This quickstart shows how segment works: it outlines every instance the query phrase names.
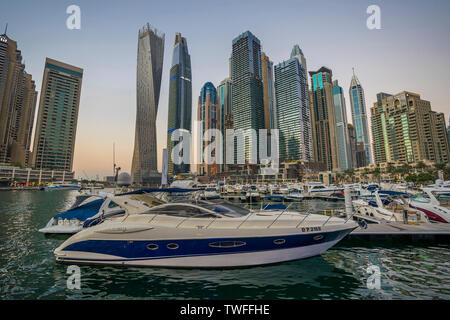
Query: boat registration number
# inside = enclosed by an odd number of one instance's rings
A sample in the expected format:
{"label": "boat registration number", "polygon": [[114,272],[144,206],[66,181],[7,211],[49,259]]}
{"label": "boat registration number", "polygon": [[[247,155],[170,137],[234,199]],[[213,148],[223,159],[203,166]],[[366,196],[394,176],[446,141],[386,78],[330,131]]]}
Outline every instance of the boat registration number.
{"label": "boat registration number", "polygon": [[303,227],[301,228],[302,232],[308,232],[321,231],[321,227]]}

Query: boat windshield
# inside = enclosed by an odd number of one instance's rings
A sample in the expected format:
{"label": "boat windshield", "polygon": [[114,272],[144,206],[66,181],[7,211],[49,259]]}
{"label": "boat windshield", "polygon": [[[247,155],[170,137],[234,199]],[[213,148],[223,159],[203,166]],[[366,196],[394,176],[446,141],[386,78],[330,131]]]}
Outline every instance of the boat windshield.
{"label": "boat windshield", "polygon": [[429,196],[425,193],[421,193],[414,195],[411,199],[411,200],[424,203],[429,203],[430,201],[430,200]]}
{"label": "boat windshield", "polygon": [[[175,202],[159,207],[152,208],[144,213],[161,214],[180,217],[203,218],[220,218],[221,216],[228,217],[240,217],[248,214],[249,210],[232,204],[225,201],[218,202],[206,201],[194,201],[188,202]],[[210,212],[212,210],[214,214]]]}
{"label": "boat windshield", "polygon": [[212,204],[209,204],[201,205],[208,209],[213,211],[219,215],[221,215],[227,217],[241,217],[246,215],[250,212],[249,210],[232,204],[224,201]]}

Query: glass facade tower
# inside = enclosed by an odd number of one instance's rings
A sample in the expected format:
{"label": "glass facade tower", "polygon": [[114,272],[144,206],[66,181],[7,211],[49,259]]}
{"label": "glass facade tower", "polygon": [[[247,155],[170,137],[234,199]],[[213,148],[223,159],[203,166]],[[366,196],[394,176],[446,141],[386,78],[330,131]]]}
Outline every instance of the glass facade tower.
{"label": "glass facade tower", "polygon": [[[201,145],[201,150],[205,150],[205,147],[210,143],[203,140],[207,130],[212,129],[220,129],[221,125],[221,112],[218,103],[217,90],[211,82],[206,82],[201,90],[198,103],[198,110],[197,115],[200,123]],[[199,175],[215,176],[219,172],[218,164],[206,163],[205,154],[201,153],[200,165],[198,165],[197,171]],[[212,157],[219,156],[218,152],[212,155]],[[211,140],[215,139],[213,136]]]}
{"label": "glass facade tower", "polygon": [[354,73],[353,75],[349,90],[349,94],[351,103],[352,117],[353,124],[355,128],[356,134],[356,138],[357,142],[363,142],[366,154],[366,158],[367,164],[372,163],[371,148],[370,143],[368,126],[367,121],[365,99],[364,95],[364,91],[358,79]]}
{"label": "glass facade tower", "polygon": [[333,83],[333,91],[335,111],[336,123],[336,132],[338,147],[338,154],[341,171],[352,168],[353,166],[351,159],[349,139],[348,135],[347,120],[347,116],[345,100],[343,88],[338,85],[338,81],[336,79]]}
{"label": "glass facade tower", "polygon": [[22,55],[20,50],[18,50],[16,41],[9,38],[5,33],[0,36],[0,163],[19,163],[23,166],[31,166],[30,151],[31,138],[37,100],[37,93],[34,82],[30,74],[25,71],[25,66],[22,61]]}
{"label": "glass facade tower", "polygon": [[161,84],[164,50],[164,43],[165,35],[152,28],[148,23],[139,31],[138,40],[136,88],[137,107],[136,118],[135,141],[132,165],[132,179],[134,183],[141,184],[155,184],[159,176],[157,172],[157,147],[156,122]]}
{"label": "glass facade tower", "polygon": [[337,153],[336,123],[332,79],[332,71],[325,67],[321,67],[318,71],[310,72],[312,88],[310,98],[314,152],[315,161],[323,164],[328,171],[340,169],[339,160]]}
{"label": "glass facade tower", "polygon": [[217,88],[218,100],[220,116],[220,131],[222,132],[223,140],[223,147],[222,156],[223,162],[222,167],[222,171],[226,171],[226,161],[225,157],[226,153],[226,146],[227,142],[226,137],[226,129],[233,129],[232,99],[232,85],[231,78],[225,78],[220,84]]}
{"label": "glass facade tower", "polygon": [[309,102],[308,98],[307,79],[304,78],[305,72],[304,67],[297,58],[292,58],[275,66],[275,85],[277,112],[277,126],[279,130],[279,156],[281,161],[302,160],[312,160],[312,149]]}
{"label": "glass facade tower", "polygon": [[[186,38],[182,37],[180,33],[176,33],[175,37],[173,53],[172,64],[170,71],[169,96],[168,125],[168,134],[167,138],[168,154],[168,175],[176,175],[182,173],[189,173],[190,169],[190,163],[173,164],[172,151],[177,142],[172,141],[172,135],[174,130],[179,129],[184,129],[191,132],[192,120],[192,90],[191,63]],[[183,150],[188,153],[190,154],[190,150]]]}
{"label": "glass facade tower", "polygon": [[[261,58],[261,45],[259,39],[254,36],[250,31],[246,31],[234,39],[232,43],[231,70],[231,77],[233,85],[232,98],[233,126],[234,130],[243,129],[241,130],[253,129],[259,134],[259,129],[265,129],[264,105]],[[259,145],[258,140],[255,142],[252,136],[246,136],[245,141],[244,149],[237,149],[237,143],[235,143],[235,151],[236,159],[244,158],[247,163],[249,163],[251,146],[256,145],[257,159],[259,151]]]}

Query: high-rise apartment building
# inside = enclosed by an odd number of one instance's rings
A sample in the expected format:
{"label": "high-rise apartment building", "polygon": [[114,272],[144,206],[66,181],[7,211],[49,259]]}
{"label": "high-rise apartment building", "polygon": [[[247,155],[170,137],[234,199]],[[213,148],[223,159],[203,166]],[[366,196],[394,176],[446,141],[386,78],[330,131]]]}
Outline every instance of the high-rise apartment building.
{"label": "high-rise apartment building", "polygon": [[[210,81],[204,84],[201,90],[198,102],[198,108],[197,112],[198,120],[200,123],[201,147],[202,152],[201,153],[200,163],[197,167],[197,173],[201,175],[212,176],[216,176],[219,171],[220,173],[220,167],[216,161],[213,163],[205,158],[209,155],[204,154],[203,150],[212,142],[216,139],[216,137],[205,134],[210,129],[220,129],[221,125],[221,116],[216,89]],[[210,156],[213,157],[219,157],[219,150],[214,150]],[[204,140],[205,135],[210,142]]]}
{"label": "high-rise apartment building", "polygon": [[275,91],[274,82],[274,78],[273,63],[264,52],[261,55],[262,69],[263,83],[264,103],[264,107],[265,127],[270,134],[270,129],[276,129],[277,124],[276,113]]}
{"label": "high-rise apartment building", "polygon": [[364,91],[359,80],[358,79],[355,74],[353,74],[349,90],[350,101],[351,103],[352,119],[356,132],[356,136],[357,142],[363,142],[366,155],[367,164],[372,162],[370,142],[369,135],[369,131],[367,121],[366,109]]}
{"label": "high-rise apartment building", "polygon": [[42,169],[72,171],[77,124],[83,73],[83,69],[58,61],[48,58],[46,58],[35,134],[34,138],[33,153],[33,167],[37,169]]}
{"label": "high-rise apartment building", "polygon": [[296,58],[294,57],[275,66],[275,85],[277,112],[277,127],[279,130],[279,156],[281,161],[302,160],[312,160],[312,141],[311,124],[308,94],[307,81],[303,64]]}
{"label": "high-rise apartment building", "polygon": [[[261,46],[259,39],[254,36],[250,31],[246,31],[234,39],[232,43],[231,70],[231,77],[233,85],[232,98],[233,126],[234,130],[243,129],[241,130],[254,129],[258,135],[260,129],[265,129],[264,100],[262,77]],[[257,154],[253,156],[257,159],[259,151],[259,147],[258,138],[254,139],[250,134],[245,137],[244,148],[237,148],[237,143],[235,143],[235,152],[236,160],[244,158],[247,163],[251,160],[251,147],[256,146]]]}
{"label": "high-rise apartment building", "polygon": [[311,79],[310,101],[313,137],[314,155],[315,161],[323,164],[328,171],[340,169],[339,158],[337,154],[336,123],[332,78],[332,71],[326,67],[322,67],[317,71],[309,72]]}
{"label": "high-rise apartment building", "polygon": [[6,34],[0,35],[0,163],[18,163],[23,166],[29,166],[30,149],[32,129],[34,120],[35,108],[37,101],[37,93],[34,82],[30,74],[26,73],[25,66],[22,62],[22,57],[21,52],[17,47],[17,42],[9,38]]}
{"label": "high-rise apartment building", "polygon": [[174,164],[173,160],[173,156],[183,158],[183,156],[190,158],[190,151],[185,149],[179,152],[188,152],[189,155],[183,154],[172,155],[174,146],[181,142],[176,141],[172,141],[172,135],[175,130],[179,129],[183,129],[191,132],[192,123],[192,87],[191,62],[187,44],[186,38],[182,37],[180,33],[176,33],[175,37],[173,53],[172,64],[170,71],[169,98],[168,123],[168,134],[167,138],[168,154],[168,173],[170,177],[181,173],[189,173],[191,164],[183,162],[180,164]]}
{"label": "high-rise apartment building", "polygon": [[439,163],[448,163],[450,160],[449,146],[446,132],[444,114],[432,111],[430,102],[421,99],[419,94],[405,91],[395,95],[385,95],[381,100],[381,105],[378,100],[371,109],[372,131],[375,163],[395,161],[406,162],[410,163],[423,160],[427,160]]}
{"label": "high-rise apartment building", "polygon": [[349,169],[353,167],[350,150],[349,137],[348,138],[347,116],[345,100],[343,88],[338,85],[338,80],[333,80],[333,91],[335,111],[336,123],[336,132],[338,148],[338,154],[341,171]]}
{"label": "high-rise apartment building", "polygon": [[357,167],[357,163],[356,152],[357,148],[356,141],[356,134],[354,126],[351,124],[347,124],[347,132],[349,140],[349,145],[350,161],[352,164],[352,168]]}
{"label": "high-rise apartment building", "polygon": [[132,182],[138,184],[154,184],[158,183],[159,177],[157,170],[157,147],[156,120],[158,109],[163,64],[165,35],[152,27],[147,23],[138,33],[137,69],[136,78],[136,96],[137,108],[136,117],[135,140],[132,164]]}
{"label": "high-rise apartment building", "polygon": [[218,100],[220,116],[220,131],[222,132],[223,140],[222,158],[223,162],[221,166],[221,171],[225,171],[227,167],[226,164],[226,144],[227,146],[226,131],[228,129],[233,129],[232,99],[232,83],[231,78],[225,78],[220,84],[217,88]]}
{"label": "high-rise apartment building", "polygon": [[449,147],[450,145],[450,118],[447,120],[449,121],[447,127],[447,136]]}

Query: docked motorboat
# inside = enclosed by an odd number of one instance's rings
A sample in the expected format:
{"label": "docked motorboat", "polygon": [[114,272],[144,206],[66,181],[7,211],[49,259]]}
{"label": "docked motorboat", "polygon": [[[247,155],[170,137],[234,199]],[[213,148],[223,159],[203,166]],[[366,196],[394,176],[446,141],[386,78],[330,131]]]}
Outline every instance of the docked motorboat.
{"label": "docked motorboat", "polygon": [[434,188],[423,188],[423,191],[417,194],[410,198],[409,203],[410,207],[417,209],[425,213],[430,221],[444,223],[450,223],[450,192],[445,192],[441,190]]}
{"label": "docked motorboat", "polygon": [[48,234],[56,234],[60,233],[65,234],[71,234],[79,232],[83,227],[84,221],[97,215],[103,211],[108,214],[123,212],[123,209],[118,206],[108,197],[99,195],[93,195],[85,197],[82,196],[78,198],[73,206],[68,210],[56,215],[50,219],[45,227],[38,230],[40,232]]}
{"label": "docked motorboat", "polygon": [[289,192],[289,187],[287,185],[283,185],[279,188],[279,192],[282,194],[288,194]]}
{"label": "docked motorboat", "polygon": [[206,200],[220,199],[220,194],[217,189],[218,188],[212,187],[206,187],[203,192],[201,196],[201,199]]}
{"label": "docked motorboat", "polygon": [[219,268],[261,265],[305,258],[321,254],[344,238],[348,234],[358,226],[353,220],[285,210],[259,210],[251,211],[222,200],[212,201],[197,200],[167,203],[143,210],[132,207],[121,197],[110,198],[127,212],[122,217],[109,219],[83,230],[69,238],[54,251],[56,262],[74,264],[106,264],[126,266],[191,267]]}
{"label": "docked motorboat", "polygon": [[58,183],[54,184],[50,184],[44,187],[42,187],[39,189],[47,191],[64,190],[79,190],[83,187],[80,186],[82,185],[70,183]]}
{"label": "docked motorboat", "polygon": [[317,182],[310,182],[304,185],[304,195],[309,196],[307,197],[322,196],[330,196],[338,192],[343,192],[343,188],[332,185],[324,185],[323,183]]}
{"label": "docked motorboat", "polygon": [[380,195],[378,191],[375,191],[373,199],[363,199],[353,200],[352,203],[355,213],[353,218],[362,219],[372,223],[392,222],[413,223],[429,223],[427,216],[421,211],[410,207],[405,199],[400,194],[407,196],[407,193],[400,193],[395,196],[390,196],[383,198]]}
{"label": "docked motorboat", "polygon": [[426,188],[431,190],[434,194],[450,194],[450,181],[443,181],[439,179],[437,179],[434,184],[427,186]]}
{"label": "docked motorboat", "polygon": [[140,208],[144,210],[155,205],[168,202],[169,200],[168,195],[175,193],[182,193],[185,197],[190,194],[191,189],[171,188],[163,189],[141,189],[134,191],[115,195],[112,193],[87,193],[77,196],[75,203],[66,211],[62,212],[51,218],[45,227],[38,230],[40,232],[50,234],[55,234],[59,233],[66,234],[71,234],[76,233],[83,229],[92,225],[94,220],[96,224],[100,220],[114,216],[124,214],[125,210],[112,200],[111,196],[124,198],[128,204]]}
{"label": "docked motorboat", "polygon": [[291,188],[290,190],[289,188],[289,193],[285,196],[287,200],[295,201],[299,201],[303,200],[304,196],[300,189],[295,189]]}
{"label": "docked motorboat", "polygon": [[245,197],[246,201],[250,202],[254,202],[259,201],[260,197],[260,194],[256,186],[251,185],[253,186],[248,187],[246,192]]}

